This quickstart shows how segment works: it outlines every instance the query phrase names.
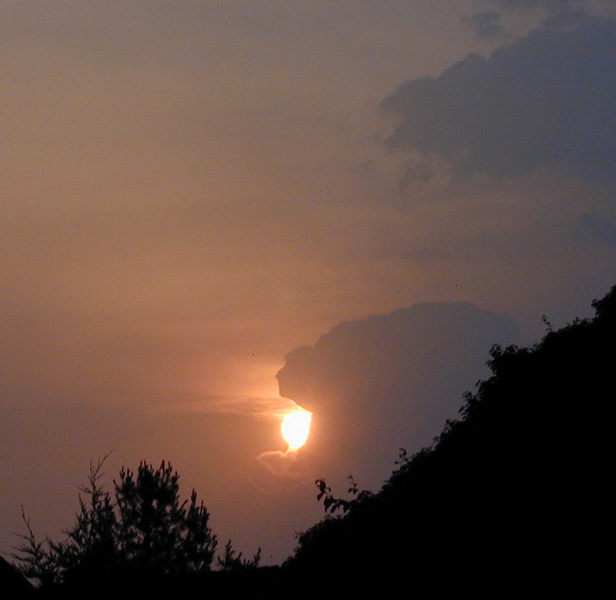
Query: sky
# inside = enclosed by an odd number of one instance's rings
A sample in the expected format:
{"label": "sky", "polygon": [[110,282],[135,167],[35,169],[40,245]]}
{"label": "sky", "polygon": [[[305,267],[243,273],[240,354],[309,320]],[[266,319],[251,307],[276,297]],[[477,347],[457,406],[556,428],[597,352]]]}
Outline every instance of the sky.
{"label": "sky", "polygon": [[[57,1],[2,0],[0,8],[0,552],[19,544],[22,505],[36,533],[57,539],[72,520],[90,461],[108,454],[105,480],[109,488],[120,467],[169,460],[179,472],[184,497],[194,487],[209,509],[215,534],[249,556],[261,545],[265,563],[278,563],[292,552],[297,535],[322,517],[313,480],[323,477],[341,494],[351,473],[361,488],[377,489],[390,474],[401,447],[412,453],[431,443],[485,370],[491,344],[535,344],[546,330],[544,318],[555,326],[592,314],[590,303],[616,284],[616,9],[611,1],[500,0],[400,1]],[[299,406],[314,413],[306,446],[290,453],[279,431],[282,417]]]}

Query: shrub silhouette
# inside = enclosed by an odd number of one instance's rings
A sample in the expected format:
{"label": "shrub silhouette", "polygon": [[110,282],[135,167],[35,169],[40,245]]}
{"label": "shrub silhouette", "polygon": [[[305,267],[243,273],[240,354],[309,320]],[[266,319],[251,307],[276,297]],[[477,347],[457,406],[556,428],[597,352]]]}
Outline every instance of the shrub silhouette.
{"label": "shrub silhouette", "polygon": [[209,514],[203,503],[197,504],[197,493],[193,490],[189,501],[180,502],[178,482],[179,476],[170,465],[163,462],[157,471],[143,461],[139,466],[137,473],[133,474],[130,470],[121,469],[119,483],[114,481],[119,515],[119,527],[118,540],[123,560],[127,563],[154,570],[159,573],[200,572],[210,568],[216,546],[216,538],[208,527]]}
{"label": "shrub silhouette", "polygon": [[203,502],[197,503],[197,493],[193,490],[189,501],[180,501],[177,471],[163,461],[158,469],[142,461],[135,473],[122,467],[118,481],[114,481],[114,497],[101,486],[103,459],[90,466],[88,484],[80,489],[79,506],[74,525],[65,531],[66,539],[57,543],[47,538],[37,542],[28,519],[24,516],[27,532],[23,537],[24,542],[13,556],[21,563],[22,572],[28,577],[38,579],[44,587],[61,583],[73,583],[94,576],[133,574],[179,575],[204,572],[210,569],[217,543],[217,539],[208,526],[209,514]]}
{"label": "shrub silhouette", "polygon": [[337,516],[330,515],[299,536],[297,550],[285,565],[316,591],[326,582],[332,593],[347,595],[372,588],[383,596],[402,587],[417,589],[502,589],[513,586],[530,589],[538,584],[547,589],[607,581],[609,571],[602,543],[608,541],[606,525],[613,509],[610,479],[616,349],[616,285],[606,297],[593,303],[597,315],[591,320],[577,320],[555,332],[550,326],[542,342],[530,348],[493,346],[488,363],[492,376],[478,383],[476,392],[465,394],[460,420],[449,422],[434,444],[411,457],[402,454],[398,466],[377,494],[359,493],[352,487],[353,500],[336,499],[322,479],[315,482],[325,509],[343,511]]}
{"label": "shrub silhouette", "polygon": [[231,540],[229,539],[224,548],[224,554],[218,558],[218,565],[222,570],[236,572],[239,570],[253,569],[258,567],[260,563],[262,550],[261,550],[260,546],[252,559],[242,559],[242,552],[237,553],[233,548]]}

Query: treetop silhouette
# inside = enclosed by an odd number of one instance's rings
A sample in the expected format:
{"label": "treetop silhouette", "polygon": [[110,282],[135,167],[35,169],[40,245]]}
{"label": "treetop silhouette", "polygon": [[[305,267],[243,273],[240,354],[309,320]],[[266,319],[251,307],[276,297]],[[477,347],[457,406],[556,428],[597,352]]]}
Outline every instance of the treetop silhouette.
{"label": "treetop silhouette", "polygon": [[100,483],[105,457],[95,464],[91,462],[88,484],[80,489],[79,506],[74,525],[65,531],[66,537],[63,541],[55,542],[47,538],[37,542],[28,519],[24,516],[27,532],[23,537],[24,542],[13,556],[21,563],[24,575],[39,580],[44,586],[83,579],[93,574],[100,576],[106,572],[140,572],[161,575],[176,575],[209,571],[218,541],[208,525],[209,514],[203,502],[198,503],[196,493],[193,489],[189,500],[179,501],[179,476],[169,463],[164,462],[156,469],[145,461],[141,462],[136,472],[122,468],[118,480],[114,480],[114,496],[105,490]]}

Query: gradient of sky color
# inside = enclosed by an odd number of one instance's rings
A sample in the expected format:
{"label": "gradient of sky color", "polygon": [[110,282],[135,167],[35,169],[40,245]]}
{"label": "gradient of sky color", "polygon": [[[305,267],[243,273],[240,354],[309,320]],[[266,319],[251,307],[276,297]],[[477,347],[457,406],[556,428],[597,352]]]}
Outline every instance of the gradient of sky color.
{"label": "gradient of sky color", "polygon": [[[108,462],[108,484],[121,465],[168,460],[180,471],[185,494],[195,487],[211,512],[214,531],[249,555],[261,544],[266,562],[278,562],[290,554],[296,534],[321,516],[312,485],[316,476],[340,483],[351,469],[359,484],[375,487],[386,478],[401,443],[412,451],[429,442],[485,368],[490,343],[535,342],[544,330],[543,313],[556,325],[590,313],[589,304],[616,283],[616,26],[612,1],[493,0],[318,2],[233,1],[37,2],[14,0],[0,3],[0,552],[15,544],[23,504],[37,532],[55,537],[70,522],[89,461],[114,450]],[[281,415],[303,399],[315,412],[312,441],[289,462],[279,428]]]}

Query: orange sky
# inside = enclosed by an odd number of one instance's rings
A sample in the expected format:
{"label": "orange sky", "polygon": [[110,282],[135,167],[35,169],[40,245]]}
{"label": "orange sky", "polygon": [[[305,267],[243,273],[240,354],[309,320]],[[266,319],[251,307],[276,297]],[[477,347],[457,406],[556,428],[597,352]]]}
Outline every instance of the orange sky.
{"label": "orange sky", "polygon": [[[121,466],[169,459],[180,472],[186,495],[194,486],[210,508],[214,530],[250,556],[261,544],[266,562],[281,561],[293,550],[294,534],[320,517],[312,482],[316,475],[342,481],[355,464],[369,486],[379,485],[404,439],[413,450],[438,433],[440,420],[428,416],[422,437],[403,427],[394,433],[389,417],[371,431],[357,416],[358,430],[384,452],[374,463],[362,453],[340,418],[343,402],[325,383],[325,355],[343,371],[355,343],[340,335],[341,352],[315,351],[315,371],[300,363],[290,389],[320,389],[322,412],[340,420],[323,424],[320,439],[316,413],[312,440],[290,476],[273,473],[256,457],[286,449],[279,431],[280,415],[293,401],[280,398],[276,376],[291,350],[314,343],[337,324],[426,303],[468,302],[485,310],[486,333],[532,343],[543,332],[542,313],[558,324],[589,313],[589,303],[616,282],[615,182],[609,171],[616,144],[613,113],[602,114],[604,88],[584,96],[584,74],[614,74],[601,60],[615,37],[609,2],[578,2],[585,14],[544,2],[455,1],[281,2],[29,2],[0,2],[0,427],[0,552],[13,546],[23,504],[37,531],[55,537],[70,521],[89,461],[114,450],[108,462],[108,483]],[[485,108],[457,113],[464,89],[473,91],[472,68],[489,83],[490,64],[509,77],[528,54],[538,65],[521,104],[495,90]],[[551,89],[542,57],[561,51],[564,64],[595,28],[606,35],[563,89]],[[402,345],[423,384],[413,390],[416,406],[433,402],[431,380],[444,377],[421,347]],[[473,346],[470,373],[480,376],[490,343],[482,338]],[[410,319],[406,333],[418,336],[438,330],[438,309],[434,324]],[[454,375],[449,389],[455,403],[475,379]],[[464,62],[471,51],[486,58],[499,47],[503,62]],[[558,133],[564,122],[571,123],[580,152]],[[442,330],[431,352],[461,341]],[[603,127],[573,111],[574,102],[600,116]],[[381,353],[394,353],[394,329],[385,330]],[[333,422],[343,450],[329,453]],[[422,84],[437,102],[425,102],[417,91]],[[545,144],[531,135],[535,128],[546,127]],[[468,66],[444,78],[438,76],[454,65]],[[370,384],[377,398],[380,390],[376,370]],[[377,360],[372,347],[361,360]]]}

